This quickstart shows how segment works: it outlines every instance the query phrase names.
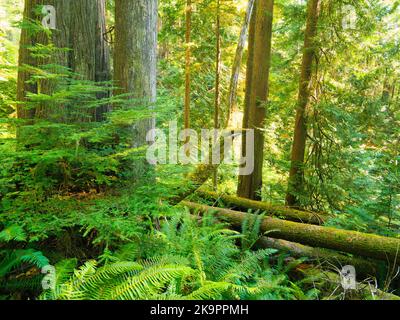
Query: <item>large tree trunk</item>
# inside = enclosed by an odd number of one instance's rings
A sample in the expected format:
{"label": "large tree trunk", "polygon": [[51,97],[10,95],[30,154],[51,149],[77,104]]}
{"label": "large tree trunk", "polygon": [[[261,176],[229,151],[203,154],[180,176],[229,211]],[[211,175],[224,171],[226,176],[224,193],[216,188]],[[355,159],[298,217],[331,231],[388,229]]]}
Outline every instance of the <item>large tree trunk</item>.
{"label": "large tree trunk", "polygon": [[[243,119],[242,130],[242,156],[245,157],[247,143],[246,134],[246,129],[248,128],[249,118],[249,112],[250,98],[252,90],[252,82],[253,72],[254,56],[255,32],[256,18],[255,7],[257,2],[255,2],[252,13],[250,23],[249,29],[248,50],[248,54],[246,68],[245,100],[244,107]],[[244,187],[245,180],[243,180],[239,177],[237,194],[238,193],[239,197],[241,193],[244,193],[245,185]],[[243,190],[243,192],[241,191],[238,190]]]}
{"label": "large tree trunk", "polygon": [[291,159],[291,166],[289,178],[288,190],[286,198],[286,202],[288,206],[299,206],[299,196],[303,191],[304,169],[304,164],[306,144],[307,134],[307,110],[309,106],[313,63],[317,51],[315,38],[317,34],[317,28],[320,9],[320,0],[309,0],[307,8],[307,18],[304,45],[304,49],[302,62],[298,101],[294,135]]}
{"label": "large tree trunk", "polygon": [[[96,32],[95,39],[96,37],[95,52],[95,63],[96,67],[95,72],[95,81],[100,83],[110,81],[112,77],[111,74],[110,55],[110,51],[108,43],[106,41],[107,26],[106,23],[106,0],[97,0],[97,12],[98,10],[96,25]],[[96,109],[96,113],[95,115],[96,121],[104,120],[104,115],[111,110],[110,105],[105,105]],[[98,93],[98,98],[105,98],[109,96],[111,92]]]}
{"label": "large tree trunk", "polygon": [[[249,59],[248,68],[253,69],[246,74],[251,80],[247,81],[247,87],[248,95],[246,99],[245,115],[242,128],[254,130],[254,170],[252,174],[248,175],[243,175],[239,177],[238,196],[251,199],[259,199],[262,186],[262,172],[264,153],[264,135],[262,129],[264,124],[268,95],[269,73],[271,62],[271,50],[272,28],[273,12],[274,0],[260,0],[256,2],[254,10],[254,20],[250,29],[250,36]],[[242,148],[242,153],[246,153],[246,146],[244,142]]]}
{"label": "large tree trunk", "polygon": [[237,89],[239,80],[240,70],[243,54],[244,49],[247,38],[248,31],[253,11],[255,0],[249,0],[245,18],[241,31],[238,43],[232,68],[232,72],[231,77],[229,89],[228,108],[227,121],[226,125],[229,126],[231,122],[231,117],[234,110],[236,106],[237,100]]}
{"label": "large tree trunk", "polygon": [[[268,233],[268,237],[290,241],[312,246],[340,251],[357,255],[399,264],[400,239],[380,236],[353,231],[343,230],[327,227],[299,223],[268,217],[264,217],[260,227],[260,232],[264,233]],[[225,209],[212,207],[185,201],[181,203],[194,211],[207,212],[215,212],[216,216],[229,222],[235,227],[240,228],[244,220],[250,217],[256,218],[246,213]]]}
{"label": "large tree trunk", "polygon": [[273,205],[263,202],[233,196],[218,194],[218,193],[200,190],[195,193],[202,197],[207,199],[211,199],[217,201],[221,200],[225,204],[230,205],[241,210],[246,211],[250,209],[259,211],[268,215],[272,215],[278,217],[291,221],[320,225],[324,223],[329,217],[325,214],[297,210],[289,208]]}
{"label": "large tree trunk", "polygon": [[[157,22],[158,14],[157,12],[158,4],[157,0],[120,0],[115,2],[115,38],[114,61],[114,79],[117,87],[116,94],[128,94],[130,99],[132,99],[132,107],[146,105],[150,108],[154,107],[153,105],[156,99],[156,78],[157,68],[156,64],[157,42]],[[151,118],[137,122],[134,126],[133,131],[133,147],[139,147],[145,145],[147,132],[155,127],[155,120]]]}
{"label": "large tree trunk", "polygon": [[50,93],[53,83],[47,80],[43,80],[35,82],[28,82],[31,78],[33,74],[26,66],[39,67],[40,65],[52,63],[65,67],[69,67],[68,60],[68,53],[59,51],[50,58],[40,58],[32,56],[30,48],[38,44],[48,45],[51,41],[57,48],[66,48],[70,46],[69,37],[69,14],[64,14],[64,12],[70,12],[69,1],[59,1],[56,5],[55,1],[33,0],[25,0],[25,4],[23,18],[24,22],[35,21],[41,23],[43,16],[36,9],[45,4],[56,6],[56,25],[57,29],[52,31],[50,36],[42,31],[37,32],[32,31],[30,27],[22,27],[19,49],[19,63],[17,90],[17,99],[19,103],[17,107],[17,114],[19,119],[31,119],[39,117],[46,117],[48,112],[45,112],[43,107],[28,109],[24,103],[27,99],[27,93]]}
{"label": "large tree trunk", "polygon": [[[129,108],[139,108],[154,109],[156,98],[157,56],[157,40],[158,0],[120,0],[115,2],[115,37],[114,60],[114,81],[117,88],[114,94],[125,94],[129,101]],[[147,135],[149,131],[155,128],[155,119],[150,116],[135,122],[130,129],[131,144],[133,148],[141,148],[152,142],[147,140]],[[139,181],[145,176],[150,167],[145,158],[140,156],[132,164],[131,172],[134,180]],[[155,140],[153,135],[150,140]]]}
{"label": "large tree trunk", "polygon": [[[104,40],[103,36],[106,30],[105,21],[105,0],[83,0],[79,1],[59,0],[25,0],[24,21],[32,20],[41,22],[43,15],[38,15],[36,9],[42,5],[53,5],[56,10],[56,30],[52,30],[50,36],[42,31],[34,33],[26,28],[22,29],[20,42],[17,96],[18,101],[24,102],[28,93],[52,93],[56,84],[55,80],[42,80],[36,84],[26,83],[33,75],[22,66],[27,65],[37,67],[47,64],[59,65],[68,68],[73,72],[79,74],[82,79],[93,81],[104,81],[110,79],[109,56],[108,47]],[[45,106],[41,106],[34,109],[27,109],[22,103],[18,105],[17,112],[19,118],[29,119],[38,118],[49,118],[54,112]],[[71,51],[59,50],[49,58],[34,58],[30,53],[29,47],[39,44],[48,45],[50,42],[57,48],[63,49],[67,48]],[[95,113],[100,114],[101,110],[96,110],[94,114],[84,115],[91,120],[95,120]],[[57,112],[54,120],[61,121],[64,113]]]}

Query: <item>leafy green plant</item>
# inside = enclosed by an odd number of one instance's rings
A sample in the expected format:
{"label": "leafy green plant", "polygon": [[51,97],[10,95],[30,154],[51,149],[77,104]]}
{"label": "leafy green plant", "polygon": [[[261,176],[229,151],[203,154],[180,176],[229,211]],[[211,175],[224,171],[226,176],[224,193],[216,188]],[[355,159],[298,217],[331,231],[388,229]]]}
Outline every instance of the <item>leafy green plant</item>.
{"label": "leafy green plant", "polygon": [[[99,259],[103,262],[89,261],[75,271],[71,277],[58,282],[55,290],[44,292],[41,298],[46,299],[258,299],[279,299],[292,297],[292,290],[283,285],[289,280],[284,274],[280,274],[268,265],[268,257],[277,251],[270,249],[253,252],[246,250],[242,251],[236,245],[236,241],[241,237],[239,233],[226,229],[224,224],[217,223],[211,215],[203,216],[200,227],[196,218],[183,211],[177,213],[170,219],[163,222],[160,230],[155,232],[146,240],[138,241],[122,247],[113,253],[108,249]],[[147,251],[139,250],[145,241],[155,244],[146,247]]]}
{"label": "leafy green plant", "polygon": [[40,291],[40,286],[43,276],[41,273],[42,268],[49,265],[49,261],[41,252],[34,249],[27,248],[25,249],[10,249],[2,248],[7,242],[23,242],[27,239],[25,233],[21,227],[13,225],[3,229],[0,233],[0,287],[2,292],[8,292],[14,294],[17,292],[23,292],[27,290]]}

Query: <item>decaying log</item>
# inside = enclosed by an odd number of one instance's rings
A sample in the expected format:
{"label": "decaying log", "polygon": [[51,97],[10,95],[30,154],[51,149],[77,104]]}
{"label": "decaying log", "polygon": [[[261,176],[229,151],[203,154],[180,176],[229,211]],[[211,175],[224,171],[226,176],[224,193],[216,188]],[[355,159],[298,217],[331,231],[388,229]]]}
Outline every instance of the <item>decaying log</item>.
{"label": "decaying log", "polygon": [[385,264],[381,261],[373,260],[351,256],[332,250],[321,248],[315,248],[310,246],[306,246],[301,244],[279,239],[275,239],[267,237],[262,237],[256,244],[256,248],[272,248],[280,251],[287,252],[294,258],[301,258],[305,257],[322,265],[334,266],[340,269],[341,268],[346,265],[350,265],[354,266],[358,274],[365,278],[378,275],[385,270]]}
{"label": "decaying log", "polygon": [[298,222],[302,222],[312,224],[321,225],[330,217],[326,214],[322,214],[313,212],[303,211],[293,209],[282,206],[273,205],[263,202],[251,200],[235,196],[223,195],[213,192],[201,190],[197,190],[196,194],[202,197],[207,199],[220,200],[224,203],[232,206],[239,209],[248,211],[248,209],[257,210],[266,214],[271,215],[282,218],[286,220]]}
{"label": "decaying log", "polygon": [[[340,251],[357,255],[376,259],[398,264],[399,259],[400,243],[400,239],[386,237],[354,231],[342,230],[333,228],[293,222],[270,217],[265,217],[261,223],[260,231],[263,233],[268,233],[268,237],[286,240],[300,243],[306,245]],[[250,217],[254,219],[257,216],[227,209],[216,208],[204,205],[184,201],[181,203],[193,211],[198,212],[214,212],[217,217],[225,220],[235,227],[240,227],[245,219]]]}

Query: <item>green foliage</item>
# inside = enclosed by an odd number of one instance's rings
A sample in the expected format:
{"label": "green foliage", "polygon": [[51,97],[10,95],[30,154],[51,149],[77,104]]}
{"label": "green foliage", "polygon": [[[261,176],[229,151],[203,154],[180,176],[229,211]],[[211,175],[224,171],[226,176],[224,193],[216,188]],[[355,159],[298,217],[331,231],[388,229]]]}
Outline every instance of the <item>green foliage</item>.
{"label": "green foliage", "polygon": [[23,243],[26,239],[26,235],[24,231],[20,226],[13,225],[3,229],[0,233],[0,292],[14,294],[17,292],[23,292],[27,290],[40,291],[40,286],[43,275],[40,274],[42,268],[49,265],[49,260],[44,256],[42,252],[30,248],[18,249],[10,249],[6,248],[6,243],[13,242]]}
{"label": "green foliage", "polygon": [[[199,227],[195,218],[183,212],[163,223],[162,229],[150,235],[150,241],[160,244],[143,253],[136,248],[143,245],[140,241],[123,247],[113,254],[108,251],[103,257],[104,264],[99,266],[99,262],[89,261],[76,270],[68,280],[63,279],[57,282],[56,289],[47,291],[42,294],[41,299],[121,299],[125,300],[146,299],[258,299],[266,298],[275,299],[292,298],[292,290],[283,285],[289,280],[284,274],[280,274],[267,265],[268,257],[277,251],[268,249],[252,252],[247,250],[242,252],[235,244],[239,234],[226,229],[223,224],[216,223],[212,216],[205,216]],[[56,268],[65,275],[64,266]],[[143,260],[143,254],[148,257]]]}
{"label": "green foliage", "polygon": [[[308,131],[305,170],[304,192],[298,195],[304,208],[316,211],[327,211],[337,215],[328,225],[394,236],[398,236],[399,208],[398,115],[399,94],[395,84],[398,77],[399,39],[396,25],[399,15],[399,6],[383,1],[367,1],[327,1],[322,3],[317,37],[318,51],[313,68],[312,95],[307,115]],[[291,1],[277,1],[275,11],[274,44],[270,86],[270,99],[265,126],[266,137],[263,199],[269,202],[283,203],[287,187],[287,173],[290,168],[290,153],[292,145],[294,114],[297,99],[299,75],[304,37],[305,2]],[[348,8],[355,23],[349,27],[344,27]]]}
{"label": "green foliage", "polygon": [[[0,18],[2,22],[0,25],[0,118],[11,114],[14,110],[13,100],[15,100],[16,92],[16,68],[18,47],[16,43],[18,39],[18,30],[12,26],[19,19],[20,13],[20,7],[21,1],[19,0],[15,1],[5,0],[0,5]],[[5,133],[2,124],[0,124],[0,136]]]}
{"label": "green foliage", "polygon": [[[190,184],[186,176],[192,167],[169,166],[145,167],[143,158],[147,148],[135,148],[134,124],[153,115],[147,104],[124,95],[112,96],[115,84],[88,81],[63,66],[55,64],[51,57],[72,52],[67,48],[57,48],[50,42],[29,47],[30,54],[41,62],[38,66],[19,65],[19,70],[30,72],[28,83],[36,89],[27,94],[26,101],[16,101],[18,30],[12,24],[20,18],[22,1],[3,0],[0,6],[0,220],[0,295],[9,298],[38,298],[42,276],[40,269],[51,261],[56,263],[56,289],[43,292],[40,299],[323,299],[326,278],[308,276],[298,281],[291,273],[303,260],[291,260],[271,249],[253,251],[258,238],[262,215],[244,221],[241,232],[233,231],[210,215],[192,216],[181,208],[170,205],[168,201]],[[304,192],[299,195],[303,208],[331,212],[334,217],[326,225],[399,237],[400,215],[399,124],[399,42],[397,22],[400,16],[398,3],[378,0],[342,1],[323,1],[317,37],[318,51],[313,71],[312,96],[308,115],[308,137]],[[276,0],[275,4],[272,64],[266,122],[263,129],[266,137],[263,197],[265,201],[282,204],[285,198],[300,70],[306,12],[306,1]],[[168,119],[182,121],[182,99],[184,91],[184,67],[185,0],[160,1],[158,101],[155,105],[158,127],[165,130]],[[191,104],[193,129],[207,128],[213,125],[215,73],[215,17],[215,0],[196,2],[192,18]],[[221,119],[225,116],[227,91],[231,67],[247,1],[221,1],[222,40],[221,87]],[[235,193],[238,172],[221,165],[219,189]],[[349,29],[343,27],[345,5],[353,5],[356,24]],[[44,30],[39,22],[25,21],[18,26],[28,29],[31,35]],[[238,109],[243,105],[245,79],[243,69],[239,80]],[[114,25],[114,1],[107,0],[107,25]],[[32,113],[33,117],[16,119],[13,114],[17,105]],[[112,43],[112,27],[105,36]],[[147,171],[139,180],[137,172]]]}

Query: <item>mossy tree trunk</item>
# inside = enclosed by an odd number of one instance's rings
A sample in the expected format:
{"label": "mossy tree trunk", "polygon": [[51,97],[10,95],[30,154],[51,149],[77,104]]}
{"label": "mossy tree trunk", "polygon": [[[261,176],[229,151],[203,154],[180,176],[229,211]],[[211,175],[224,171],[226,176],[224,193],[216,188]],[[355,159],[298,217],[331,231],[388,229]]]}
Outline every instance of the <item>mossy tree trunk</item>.
{"label": "mossy tree trunk", "polygon": [[213,192],[198,190],[196,194],[204,198],[219,201],[220,199],[223,203],[247,212],[249,209],[288,220],[291,221],[300,222],[319,225],[323,224],[329,217],[327,214],[297,210],[280,206],[272,205],[268,203],[227,195],[220,194]]}
{"label": "mossy tree trunk", "polygon": [[304,45],[298,99],[296,117],[292,150],[291,159],[291,165],[286,202],[288,206],[298,207],[300,204],[299,195],[303,194],[304,180],[304,165],[306,145],[307,135],[307,111],[310,101],[310,94],[312,79],[313,61],[317,52],[316,43],[317,28],[320,11],[320,0],[309,0],[307,8],[307,20],[304,41]]}
{"label": "mossy tree trunk", "polygon": [[256,248],[273,248],[284,252],[288,252],[293,258],[301,258],[308,257],[309,261],[322,266],[334,266],[341,269],[344,265],[351,265],[355,267],[357,271],[357,275],[360,275],[364,277],[375,277],[378,275],[384,275],[385,267],[385,262],[362,258],[355,256],[348,255],[332,250],[307,246],[297,243],[279,239],[275,239],[266,237],[262,237],[256,244]]}
{"label": "mossy tree trunk", "polygon": [[[221,63],[221,27],[220,4],[220,0],[217,0],[216,19],[216,47],[215,70],[215,89],[214,112],[214,129],[220,129],[220,85]],[[216,192],[218,188],[218,168],[214,171],[213,178],[213,187]]]}
{"label": "mossy tree trunk", "polygon": [[[238,196],[251,199],[259,199],[262,186],[262,171],[264,155],[264,139],[263,128],[266,112],[266,106],[268,95],[269,77],[269,73],[271,62],[271,49],[273,10],[274,0],[260,0],[255,2],[255,7],[253,11],[253,21],[251,22],[249,42],[249,56],[247,76],[246,99],[245,114],[243,122],[243,128],[254,130],[254,172],[248,175],[243,175],[239,177],[238,192]],[[246,152],[245,134],[244,132],[242,153]]]}
{"label": "mossy tree trunk", "polygon": [[[265,217],[262,221],[260,228],[260,233],[268,233],[268,237],[285,240],[311,246],[335,250],[394,263],[399,264],[400,243],[400,239],[380,236],[353,231],[344,230],[307,224],[293,222],[269,217]],[[256,217],[242,212],[225,209],[212,207],[185,201],[181,203],[195,212],[214,212],[218,218],[224,219],[235,227],[240,228],[244,220]]]}

